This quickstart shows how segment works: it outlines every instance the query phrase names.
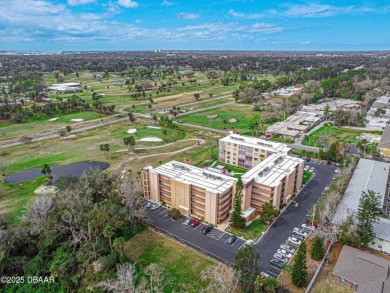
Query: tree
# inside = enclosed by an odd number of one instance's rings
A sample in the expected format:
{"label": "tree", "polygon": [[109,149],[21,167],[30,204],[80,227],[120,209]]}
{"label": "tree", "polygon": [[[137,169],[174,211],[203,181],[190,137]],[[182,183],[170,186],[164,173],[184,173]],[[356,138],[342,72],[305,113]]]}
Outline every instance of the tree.
{"label": "tree", "polygon": [[168,215],[171,219],[175,220],[175,221],[181,218],[181,215],[180,210],[179,210],[175,208],[171,208],[173,209],[169,210]]}
{"label": "tree", "polygon": [[306,284],[308,276],[306,260],[306,243],[304,240],[299,246],[299,247],[294,260],[294,264],[292,265],[291,274],[293,284],[294,284],[298,287],[302,287]]}
{"label": "tree", "polygon": [[230,225],[235,228],[238,229],[243,229],[245,226],[246,221],[244,220],[246,219],[241,216],[242,193],[242,189],[243,189],[241,178],[240,178],[237,183],[236,185],[236,189],[234,201],[234,208],[230,221]]}
{"label": "tree", "polygon": [[114,231],[112,226],[106,226],[105,228],[104,226],[103,235],[104,237],[108,238],[110,247],[112,250],[112,236],[114,235]]}
{"label": "tree", "polygon": [[110,145],[108,144],[101,144],[100,147],[100,151],[103,151],[106,159],[108,159],[108,153],[110,150]]}
{"label": "tree", "polygon": [[241,289],[245,292],[253,292],[255,284],[256,277],[258,273],[259,268],[258,267],[258,260],[260,257],[259,253],[250,246],[246,246],[243,250],[239,250],[235,258],[234,270],[239,274],[239,282]]}
{"label": "tree", "polygon": [[70,125],[68,125],[67,127],[66,125],[66,130],[68,133],[69,135],[72,129]]}
{"label": "tree", "polygon": [[256,277],[255,284],[255,288],[254,292],[257,293],[276,293],[279,286],[279,281],[276,279],[272,277],[266,277],[259,275]]}
{"label": "tree", "polygon": [[10,165],[9,163],[1,162],[0,163],[0,169],[2,173],[2,176],[6,176],[6,173],[5,173],[7,169],[8,169]]}
{"label": "tree", "polygon": [[167,135],[168,131],[165,129],[163,129],[162,132],[163,135]]}
{"label": "tree", "polygon": [[31,142],[32,142],[33,138],[27,136],[23,136],[20,138],[20,142],[23,144],[28,145],[28,149]]}
{"label": "tree", "polygon": [[124,138],[123,141],[126,146],[128,146],[128,151],[129,153],[133,153],[134,151],[134,147],[136,143],[136,141],[134,137],[132,136],[131,136]]}
{"label": "tree", "polygon": [[124,237],[117,237],[119,238],[115,238],[113,242],[113,248],[120,253],[120,257],[122,258],[124,257],[123,248],[125,244],[126,241],[125,241]]}
{"label": "tree", "polygon": [[328,105],[326,105],[324,109],[324,113],[325,119],[328,119],[328,117],[330,113],[330,106]]}
{"label": "tree", "polygon": [[155,113],[152,118],[153,119],[155,124],[157,123],[157,121],[158,117]]}
{"label": "tree", "polygon": [[260,215],[260,219],[265,222],[270,222],[280,214],[280,211],[274,207],[275,206],[271,203],[270,203],[267,202],[262,205]]}
{"label": "tree", "polygon": [[206,292],[213,292],[217,293],[222,292],[234,292],[238,285],[239,277],[239,272],[236,271],[229,267],[220,264],[218,265],[210,266],[206,269],[202,271],[200,275],[202,280],[209,284],[206,288]]}
{"label": "tree", "polygon": [[43,169],[42,167],[41,173],[48,176],[49,179],[51,176],[51,171],[52,173],[50,166],[48,164],[44,164]]}
{"label": "tree", "polygon": [[199,93],[195,93],[194,96],[195,100],[198,101],[200,100],[200,94]]}
{"label": "tree", "polygon": [[373,224],[377,222],[378,218],[381,213],[380,208],[381,196],[377,193],[371,190],[366,191],[368,192],[363,191],[360,198],[359,203],[357,214],[357,221],[358,219],[357,229],[363,245],[367,247],[370,242],[373,242],[375,235],[373,228]]}
{"label": "tree", "polygon": [[40,234],[43,229],[47,218],[48,213],[49,213],[53,206],[53,198],[48,196],[39,196],[35,197],[33,202],[25,205],[24,208],[25,209],[20,218],[21,222],[26,222],[30,224],[28,228],[34,235]]}
{"label": "tree", "polygon": [[136,119],[133,113],[129,112],[128,114],[129,120],[132,124],[133,123],[137,120]]}
{"label": "tree", "polygon": [[66,134],[67,131],[65,129],[61,129],[59,130],[58,131],[58,135],[63,138]]}
{"label": "tree", "polygon": [[310,253],[312,259],[315,260],[322,260],[325,254],[324,247],[324,243],[322,238],[318,236],[316,236],[313,242]]}

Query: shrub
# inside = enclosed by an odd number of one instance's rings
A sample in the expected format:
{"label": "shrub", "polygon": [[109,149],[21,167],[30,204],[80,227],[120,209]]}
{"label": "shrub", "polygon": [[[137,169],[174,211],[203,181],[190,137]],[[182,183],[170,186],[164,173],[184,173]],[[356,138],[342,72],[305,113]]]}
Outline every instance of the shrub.
{"label": "shrub", "polygon": [[168,215],[171,219],[176,220],[180,219],[181,217],[181,213],[178,209],[174,208],[172,208],[168,213]]}

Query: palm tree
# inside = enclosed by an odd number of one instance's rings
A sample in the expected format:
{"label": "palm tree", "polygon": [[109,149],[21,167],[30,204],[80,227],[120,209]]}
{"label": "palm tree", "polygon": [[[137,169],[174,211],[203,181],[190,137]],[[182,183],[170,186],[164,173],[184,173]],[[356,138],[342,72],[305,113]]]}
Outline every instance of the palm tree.
{"label": "palm tree", "polygon": [[128,151],[129,153],[133,153],[134,151],[134,147],[136,143],[136,141],[134,137],[132,136],[131,136],[124,138],[123,141],[126,146],[128,146]]}
{"label": "palm tree", "polygon": [[107,160],[108,158],[108,153],[110,150],[110,145],[108,144],[101,144],[100,146],[100,150],[103,151],[106,158]]}

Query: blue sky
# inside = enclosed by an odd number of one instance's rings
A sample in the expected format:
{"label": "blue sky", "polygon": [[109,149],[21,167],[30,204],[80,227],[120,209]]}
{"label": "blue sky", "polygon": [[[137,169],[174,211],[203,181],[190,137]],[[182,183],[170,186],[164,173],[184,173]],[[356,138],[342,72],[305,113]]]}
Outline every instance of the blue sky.
{"label": "blue sky", "polygon": [[72,50],[187,50],[335,50],[390,50],[390,0],[376,1],[343,0],[335,1],[306,1],[222,0],[115,0],[108,1],[94,0],[54,0],[50,1],[18,0],[0,0],[0,50],[43,50],[47,51]]}

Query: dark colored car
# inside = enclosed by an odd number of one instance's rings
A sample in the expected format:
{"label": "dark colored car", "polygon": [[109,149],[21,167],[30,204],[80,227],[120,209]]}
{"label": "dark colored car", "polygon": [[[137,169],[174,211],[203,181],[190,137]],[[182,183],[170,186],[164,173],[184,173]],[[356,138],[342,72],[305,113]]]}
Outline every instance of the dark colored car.
{"label": "dark colored car", "polygon": [[236,242],[238,238],[238,237],[233,235],[229,237],[227,241],[228,244],[232,244]]}
{"label": "dark colored car", "polygon": [[308,156],[306,159],[306,162],[310,162],[311,160],[310,156],[309,158]]}
{"label": "dark colored car", "polygon": [[273,257],[270,261],[271,264],[279,268],[282,268],[285,264],[282,260],[276,259],[278,258]]}
{"label": "dark colored car", "polygon": [[151,202],[146,202],[145,205],[146,208],[151,208],[152,204]]}
{"label": "dark colored car", "polygon": [[190,217],[192,218],[187,218],[184,222],[183,224],[186,226],[189,226],[192,222],[194,219],[195,218]]}
{"label": "dark colored car", "polygon": [[327,160],[326,165],[331,165],[332,164],[329,160],[328,162]]}
{"label": "dark colored car", "polygon": [[300,234],[296,234],[296,233],[291,236],[294,237],[303,241],[303,239],[304,241],[306,237]]}
{"label": "dark colored car", "polygon": [[211,231],[213,230],[213,227],[209,226],[205,226],[201,231],[202,234],[206,235]]}
{"label": "dark colored car", "polygon": [[194,228],[195,228],[200,224],[200,220],[196,219],[195,219],[191,222],[190,226]]}

